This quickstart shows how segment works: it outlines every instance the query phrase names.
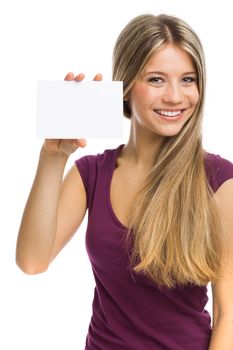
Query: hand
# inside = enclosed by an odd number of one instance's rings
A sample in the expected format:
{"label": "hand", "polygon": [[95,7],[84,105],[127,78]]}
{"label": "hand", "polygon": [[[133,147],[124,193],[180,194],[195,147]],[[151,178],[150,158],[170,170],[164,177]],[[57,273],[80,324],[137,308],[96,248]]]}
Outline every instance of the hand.
{"label": "hand", "polygon": [[[82,147],[82,148],[86,146],[86,139],[80,138],[82,139],[45,139],[43,146],[44,150],[51,154],[58,155],[63,155],[68,156],[74,152],[80,147]],[[76,76],[71,72],[66,75],[66,76],[64,80],[69,81],[74,81],[81,82],[85,77],[85,75],[81,73]],[[94,77],[93,81],[101,81],[102,79],[102,74],[98,74]]]}

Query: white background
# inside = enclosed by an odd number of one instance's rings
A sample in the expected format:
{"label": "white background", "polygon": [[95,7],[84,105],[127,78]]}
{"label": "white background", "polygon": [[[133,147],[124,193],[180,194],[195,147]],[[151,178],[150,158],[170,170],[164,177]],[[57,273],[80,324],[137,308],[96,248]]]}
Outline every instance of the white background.
{"label": "white background", "polygon": [[[200,36],[205,49],[208,75],[206,110],[204,126],[204,147],[209,151],[220,155],[233,161],[232,120],[233,116],[232,101],[233,60],[232,47],[232,18],[231,1],[222,0],[221,2],[176,0],[125,0],[121,1],[95,0],[76,1],[72,0],[10,0],[0,2],[0,48],[0,110],[1,126],[0,130],[1,168],[0,194],[1,216],[0,247],[0,348],[6,350],[18,349],[23,350],[60,349],[83,350],[90,316],[93,291],[93,280],[84,245],[86,219],[76,235],[56,259],[46,273],[35,276],[27,276],[15,266],[15,245],[21,216],[34,175],[42,141],[35,136],[35,88],[37,79],[63,79],[68,71],[87,73],[87,80],[91,80],[96,72],[102,72],[105,80],[111,80],[111,58],[113,46],[118,34],[130,19],[137,15],[150,12],[154,14],[165,13],[179,16],[188,22]],[[80,150],[70,158],[67,169],[71,166],[75,159],[86,154],[95,154],[109,148],[113,148],[127,141],[129,123],[125,119],[125,135],[123,140],[88,140],[88,147]],[[208,309],[211,313],[211,294]]]}

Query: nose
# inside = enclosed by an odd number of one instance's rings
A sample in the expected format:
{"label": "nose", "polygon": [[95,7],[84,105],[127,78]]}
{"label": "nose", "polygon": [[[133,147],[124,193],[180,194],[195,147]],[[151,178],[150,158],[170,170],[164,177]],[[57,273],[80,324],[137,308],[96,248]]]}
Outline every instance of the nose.
{"label": "nose", "polygon": [[170,83],[166,88],[163,95],[163,101],[166,103],[177,104],[181,102],[182,102],[183,94],[182,96],[181,86],[178,85],[180,84],[174,83]]}

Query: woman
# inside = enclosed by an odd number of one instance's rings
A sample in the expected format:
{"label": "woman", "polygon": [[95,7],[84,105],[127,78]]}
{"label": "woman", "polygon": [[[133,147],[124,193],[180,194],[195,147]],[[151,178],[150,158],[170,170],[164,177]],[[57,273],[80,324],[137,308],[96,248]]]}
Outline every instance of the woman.
{"label": "woman", "polygon": [[[205,84],[205,68],[202,46],[197,36],[187,24],[178,18],[164,15],[141,15],[132,20],[122,31],[116,42],[113,58],[113,80],[122,80],[124,87],[124,115],[132,121],[128,143],[106,151],[102,154],[85,156],[77,160],[62,182],[64,168],[70,154],[87,143],[83,140],[45,140],[41,152],[37,172],[24,212],[17,242],[17,263],[22,270],[29,274],[43,272],[80,226],[88,208],[88,224],[86,236],[87,250],[91,262],[96,283],[93,305],[93,312],[86,343],[86,350],[158,350],[208,350],[229,350],[233,348],[232,316],[233,312],[233,225],[232,218],[233,196],[233,164],[219,156],[208,153],[203,149],[201,133]],[[212,283],[213,297],[213,331],[209,314],[204,308],[208,299],[206,284]],[[65,79],[80,81],[84,79],[84,75],[69,73]],[[99,73],[93,80],[103,79]]]}

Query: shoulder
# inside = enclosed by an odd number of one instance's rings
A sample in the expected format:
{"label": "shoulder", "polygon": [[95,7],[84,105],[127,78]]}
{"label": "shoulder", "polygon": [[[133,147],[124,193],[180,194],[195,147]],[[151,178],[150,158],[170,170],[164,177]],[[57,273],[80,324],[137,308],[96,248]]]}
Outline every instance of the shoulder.
{"label": "shoulder", "polygon": [[86,164],[84,165],[89,166],[92,164],[99,165],[97,164],[102,164],[106,162],[110,161],[115,157],[116,157],[121,148],[125,145],[122,144],[117,147],[118,148],[110,149],[105,149],[102,153],[98,153],[95,155],[86,155],[74,161],[77,166],[80,164]]}
{"label": "shoulder", "polygon": [[121,145],[114,149],[107,149],[102,152],[103,153],[98,153],[95,155],[86,155],[76,160],[75,159],[75,164],[79,171],[83,179],[84,177],[86,182],[90,181],[94,181],[95,178],[97,173],[100,168],[104,171],[111,168],[114,164],[115,159],[117,158],[117,154],[118,154],[123,145]]}
{"label": "shoulder", "polygon": [[224,158],[219,155],[211,153],[205,152],[204,162],[205,164],[206,176],[210,185],[212,188],[215,193],[220,187],[221,187],[223,183],[230,179],[233,179],[233,163],[229,160]]}
{"label": "shoulder", "polygon": [[102,184],[103,182],[104,184],[105,178],[110,171],[114,165],[114,159],[117,155],[120,146],[115,149],[107,149],[102,152],[95,155],[86,155],[76,160],[74,165],[78,170],[82,179],[83,184],[87,195],[87,207],[90,208],[95,190],[98,177],[100,179]]}
{"label": "shoulder", "polygon": [[89,168],[89,169],[107,162],[113,158],[119,147],[115,149],[107,149],[102,152],[103,153],[98,153],[94,155],[93,154],[89,155],[86,155],[76,160],[75,159],[75,163],[78,168],[82,168],[84,167]]}

